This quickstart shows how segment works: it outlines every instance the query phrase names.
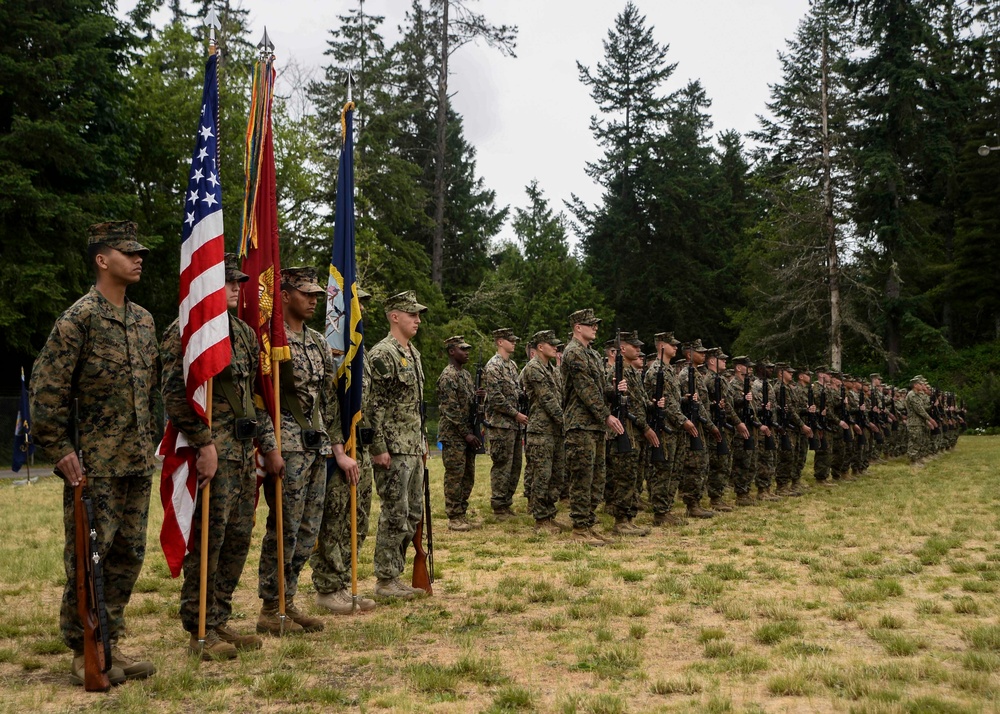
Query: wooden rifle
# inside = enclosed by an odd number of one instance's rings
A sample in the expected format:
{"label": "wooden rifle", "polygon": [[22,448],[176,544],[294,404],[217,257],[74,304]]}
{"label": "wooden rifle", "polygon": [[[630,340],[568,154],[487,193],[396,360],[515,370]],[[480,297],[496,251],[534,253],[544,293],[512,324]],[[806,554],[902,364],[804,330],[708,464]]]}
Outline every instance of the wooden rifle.
{"label": "wooden rifle", "polygon": [[[107,674],[112,664],[112,657],[100,554],[98,548],[93,506],[85,476],[74,489],[75,576],[78,615],[84,630],[84,687],[86,691],[108,691],[111,685]],[[84,466],[79,430],[79,400],[74,398],[74,446],[82,470]]]}
{"label": "wooden rifle", "polygon": [[[416,528],[413,539],[415,551],[411,583],[412,587],[424,590],[428,595],[432,595],[433,571],[433,546],[431,516],[431,498],[428,469],[425,456],[423,466],[423,506],[421,519]],[[426,415],[425,404],[423,400],[423,385],[418,371],[417,387],[419,402],[421,429],[422,435],[425,427]],[[423,536],[425,530],[427,537],[427,548],[423,547]],[[417,365],[416,359],[412,359],[415,370]]]}

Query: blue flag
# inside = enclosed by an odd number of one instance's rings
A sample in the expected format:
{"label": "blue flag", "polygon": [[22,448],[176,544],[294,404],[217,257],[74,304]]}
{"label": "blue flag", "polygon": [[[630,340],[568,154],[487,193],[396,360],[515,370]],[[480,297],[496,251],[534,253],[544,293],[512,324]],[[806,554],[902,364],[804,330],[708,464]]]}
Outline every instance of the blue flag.
{"label": "blue flag", "polygon": [[34,453],[35,449],[31,433],[31,422],[28,390],[26,385],[23,366],[21,372],[21,392],[18,412],[14,435],[12,471],[18,472],[21,468]]}
{"label": "blue flag", "polygon": [[352,455],[357,445],[355,440],[356,428],[361,419],[363,360],[363,328],[356,273],[353,152],[353,120],[354,102],[348,102],[342,111],[341,122],[343,135],[336,191],[334,238],[327,291],[326,338],[337,359],[337,386],[345,451]]}

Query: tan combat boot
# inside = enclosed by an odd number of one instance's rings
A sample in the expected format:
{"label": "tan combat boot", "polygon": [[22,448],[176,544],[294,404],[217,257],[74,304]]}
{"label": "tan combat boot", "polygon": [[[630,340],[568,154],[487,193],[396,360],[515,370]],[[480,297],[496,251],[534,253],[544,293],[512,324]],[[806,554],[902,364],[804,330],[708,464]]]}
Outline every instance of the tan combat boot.
{"label": "tan combat boot", "polygon": [[694,504],[687,507],[687,517],[706,519],[711,518],[715,515],[713,511],[707,509],[703,509],[699,504]]}
{"label": "tan combat boot", "polygon": [[471,530],[472,526],[464,516],[459,516],[448,520],[448,529],[454,531],[462,532]]}
{"label": "tan combat boot", "polygon": [[231,628],[226,624],[215,626],[214,631],[222,642],[232,644],[238,651],[249,651],[261,649],[263,645],[263,640],[255,635],[243,635]]}
{"label": "tan combat boot", "polygon": [[535,532],[539,534],[555,535],[559,535],[562,533],[562,529],[551,519],[542,519],[535,522]]}
{"label": "tan combat boot", "polygon": [[397,577],[390,579],[378,579],[374,590],[375,598],[381,598],[412,599],[417,595],[414,588],[404,585]]}
{"label": "tan combat boot", "polygon": [[145,661],[138,661],[121,652],[117,644],[113,644],[111,649],[112,655],[112,663],[113,667],[120,667],[126,680],[135,680],[147,678],[156,673],[156,668],[151,662]]}
{"label": "tan combat boot", "polygon": [[721,498],[715,498],[710,500],[710,503],[712,510],[722,512],[730,512],[734,510],[733,506],[728,503]]}
{"label": "tan combat boot", "polygon": [[[82,687],[85,683],[85,655],[81,652],[75,653],[71,665],[70,678],[72,683]],[[107,674],[110,685],[115,686],[122,684],[127,680],[121,667],[113,664]]]}
{"label": "tan combat boot", "polygon": [[291,618],[294,622],[301,626],[305,632],[316,632],[323,631],[325,625],[322,619],[308,615],[296,607],[293,597],[286,604],[286,615]]}
{"label": "tan combat boot", "polygon": [[[317,593],[316,605],[329,611],[334,614],[341,615],[351,614],[354,610],[353,596],[348,588],[343,588],[342,590],[330,593]],[[357,611],[366,612],[375,609],[377,605],[374,600],[359,595],[357,599]]]}
{"label": "tan combat boot", "polygon": [[189,653],[196,656],[200,655],[202,661],[233,659],[238,656],[237,648],[233,644],[222,641],[217,633],[213,630],[207,630],[205,636],[204,649],[200,648],[197,633],[191,633],[189,644]]}
{"label": "tan combat boot", "polygon": [[737,495],[736,504],[739,507],[749,507],[757,504],[754,498],[748,494]]}
{"label": "tan combat boot", "polygon": [[584,528],[574,528],[572,534],[572,542],[595,547],[600,547],[605,545],[605,541],[593,534],[590,529]]}
{"label": "tan combat boot", "polygon": [[259,634],[270,634],[274,635],[291,634],[302,634],[304,631],[303,627],[293,620],[288,614],[288,609],[286,603],[286,614],[282,632],[282,625],[277,603],[275,602],[265,602],[260,612],[255,631]]}

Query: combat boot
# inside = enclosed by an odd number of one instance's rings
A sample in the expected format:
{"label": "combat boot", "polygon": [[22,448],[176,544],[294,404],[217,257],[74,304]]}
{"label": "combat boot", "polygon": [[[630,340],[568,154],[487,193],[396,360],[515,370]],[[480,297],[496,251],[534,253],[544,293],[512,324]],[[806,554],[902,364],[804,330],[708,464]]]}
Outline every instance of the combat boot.
{"label": "combat boot", "polygon": [[805,493],[805,489],[800,482],[793,481],[790,487],[790,495],[794,497],[802,497]]}
{"label": "combat boot", "polygon": [[605,545],[605,541],[595,535],[587,528],[574,528],[572,535],[572,542],[595,547],[601,547]]}
{"label": "combat boot", "polygon": [[286,602],[286,615],[291,618],[294,622],[301,626],[305,632],[318,632],[324,630],[324,622],[319,618],[307,615],[298,609],[293,599]]}
{"label": "combat boot", "polygon": [[601,540],[606,544],[614,542],[614,539],[605,534],[601,531],[595,526],[593,526],[588,529],[591,535]]}
{"label": "combat boot", "polygon": [[616,520],[611,532],[615,535],[622,536],[628,536],[635,535],[627,519],[622,518]]}
{"label": "combat boot", "polygon": [[303,634],[304,628],[288,616],[286,605],[286,615],[283,630],[280,615],[278,611],[278,604],[275,602],[265,602],[260,612],[255,631],[259,634],[271,634],[275,635],[290,634]]}
{"label": "combat boot", "polygon": [[634,535],[641,537],[644,537],[649,535],[651,531],[649,528],[635,524],[631,519],[627,522]]}
{"label": "combat boot", "polygon": [[138,661],[121,652],[117,644],[111,646],[112,658],[112,665],[122,669],[125,680],[135,680],[147,678],[156,673],[156,668],[151,662],[145,661]]}
{"label": "combat boot", "polygon": [[416,595],[415,589],[405,585],[397,577],[389,579],[378,579],[375,587],[374,592],[376,598],[386,598],[413,599]]}
{"label": "combat boot", "polygon": [[667,513],[654,516],[653,525],[656,526],[683,526],[687,525],[687,520],[683,516],[668,511]]}
{"label": "combat boot", "polygon": [[758,495],[757,497],[758,501],[775,502],[782,500],[780,496],[771,493],[769,489],[758,489]]}
{"label": "combat boot", "polygon": [[255,635],[244,635],[240,634],[226,624],[215,626],[214,631],[222,642],[232,644],[238,651],[247,651],[261,649],[263,645],[263,640]]}
{"label": "combat boot", "polygon": [[[83,686],[85,682],[85,655],[81,652],[74,654],[71,666],[70,678],[72,683],[79,686]],[[113,686],[120,685],[126,681],[126,677],[121,667],[114,664],[107,673],[109,683]]]}
{"label": "combat boot", "polygon": [[784,483],[777,489],[776,495],[780,497],[787,497],[792,496],[792,489],[790,483]]}
{"label": "combat boot", "polygon": [[830,479],[826,479],[817,482],[820,486],[828,488],[835,488],[838,484],[834,481]]}
{"label": "combat boot", "polygon": [[720,512],[730,512],[734,510],[733,506],[725,501],[721,498],[715,498],[710,500],[710,503],[712,510]]}
{"label": "combat boot", "polygon": [[448,528],[449,530],[462,532],[469,531],[473,528],[466,518],[462,516],[459,516],[448,520]]}
{"label": "combat boot", "polygon": [[569,532],[573,530],[572,524],[564,521],[561,521],[556,518],[552,518],[551,521],[562,532]]}
{"label": "combat boot", "polygon": [[737,496],[736,502],[736,506],[741,507],[748,507],[756,505],[756,502],[754,498],[748,494],[742,494]]}
{"label": "combat boot", "polygon": [[[329,611],[334,614],[342,615],[351,614],[354,610],[353,596],[347,587],[342,590],[330,593],[317,593],[316,601],[316,605]],[[369,598],[358,596],[357,601],[357,610],[361,612],[366,612],[374,609],[377,605],[375,601]]]}
{"label": "combat boot", "polygon": [[698,504],[694,504],[692,505],[688,505],[687,510],[687,515],[688,517],[705,519],[712,518],[715,514],[712,510],[704,509]]}
{"label": "combat boot", "polygon": [[233,659],[238,656],[237,648],[231,643],[222,641],[214,629],[206,631],[204,646],[203,650],[199,645],[198,637],[196,633],[191,633],[189,644],[189,653],[196,656],[200,655],[202,661]]}
{"label": "combat boot", "polygon": [[562,534],[562,529],[554,523],[552,519],[542,519],[535,522],[535,532],[539,534],[558,535]]}

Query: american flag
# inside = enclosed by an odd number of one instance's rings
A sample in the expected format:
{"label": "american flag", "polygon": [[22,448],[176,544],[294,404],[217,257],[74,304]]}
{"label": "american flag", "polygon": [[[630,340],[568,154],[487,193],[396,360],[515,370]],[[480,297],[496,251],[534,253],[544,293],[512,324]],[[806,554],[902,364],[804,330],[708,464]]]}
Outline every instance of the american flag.
{"label": "american flag", "polygon": [[[195,147],[191,161],[191,172],[185,197],[180,260],[179,323],[187,397],[193,409],[207,421],[207,383],[231,362],[225,279],[222,197],[218,166],[218,107],[217,56],[213,54],[208,59]],[[169,423],[158,453],[164,458],[160,487],[164,513],[160,539],[172,576],[177,577],[188,548],[197,490],[194,450],[188,446],[186,438]]]}

